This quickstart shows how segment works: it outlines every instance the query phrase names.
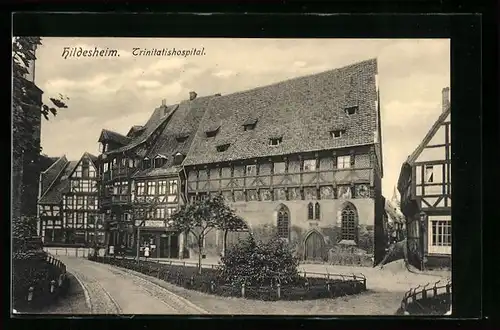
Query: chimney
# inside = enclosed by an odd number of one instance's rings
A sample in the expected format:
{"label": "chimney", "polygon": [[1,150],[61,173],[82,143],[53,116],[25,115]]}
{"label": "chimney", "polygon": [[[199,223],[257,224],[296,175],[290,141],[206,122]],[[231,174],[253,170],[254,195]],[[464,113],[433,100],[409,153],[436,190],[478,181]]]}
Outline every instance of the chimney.
{"label": "chimney", "polygon": [[450,105],[450,88],[448,87],[442,89],[442,110],[443,112],[447,110],[447,109]]}
{"label": "chimney", "polygon": [[193,91],[192,91],[190,92],[189,93],[189,100],[191,100],[191,101],[195,99],[197,97],[197,93]]}
{"label": "chimney", "polygon": [[166,107],[166,99],[162,99],[161,107],[162,105],[162,107]]}

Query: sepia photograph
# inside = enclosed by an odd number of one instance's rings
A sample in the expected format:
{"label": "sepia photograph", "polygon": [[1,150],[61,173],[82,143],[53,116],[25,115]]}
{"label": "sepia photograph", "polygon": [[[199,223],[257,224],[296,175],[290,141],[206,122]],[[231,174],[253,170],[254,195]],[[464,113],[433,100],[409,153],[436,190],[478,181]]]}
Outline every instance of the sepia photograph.
{"label": "sepia photograph", "polygon": [[133,38],[13,37],[12,60],[12,314],[66,315],[311,315],[452,315],[451,133],[450,39],[367,39]]}

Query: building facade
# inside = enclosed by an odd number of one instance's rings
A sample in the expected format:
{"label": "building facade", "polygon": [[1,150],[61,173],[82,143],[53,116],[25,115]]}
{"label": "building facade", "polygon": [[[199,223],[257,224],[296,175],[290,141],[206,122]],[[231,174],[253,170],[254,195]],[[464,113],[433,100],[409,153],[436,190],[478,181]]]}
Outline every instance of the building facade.
{"label": "building facade", "polygon": [[[200,199],[209,194],[221,193],[247,224],[254,236],[261,239],[268,239],[276,235],[288,241],[303,260],[326,259],[330,249],[339,249],[371,257],[384,254],[385,244],[377,247],[377,237],[383,238],[384,203],[381,193],[381,181],[383,173],[379,97],[376,60],[369,60],[346,67],[212,99],[209,104],[187,157],[183,164],[186,177],[185,194],[189,201]],[[207,237],[205,245],[208,254],[219,254],[222,246],[220,233],[215,230],[211,237]]]}
{"label": "building facade", "polygon": [[451,175],[451,123],[450,88],[444,88],[442,92],[442,112],[427,134],[419,145],[402,166],[398,183],[398,189],[401,194],[401,209],[406,218],[409,256],[410,261],[414,266],[419,268],[440,266],[451,266],[451,188],[452,184]]}
{"label": "building facade", "polygon": [[98,201],[96,157],[86,152],[78,161],[68,161],[66,156],[59,158],[46,170],[40,174],[40,189],[38,201],[39,213],[39,228],[40,234],[46,246],[59,246],[63,245],[90,246],[96,244],[104,244],[104,226],[99,216]]}
{"label": "building facade", "polygon": [[141,248],[146,245],[151,248],[152,256],[178,258],[185,255],[184,236],[172,231],[168,225],[168,217],[185,201],[181,176],[183,169],[181,165],[184,160],[210,97],[197,98],[196,93],[190,92],[189,99],[178,104],[168,106],[164,103],[155,110],[146,124],[142,126],[133,126],[126,136],[104,130],[99,140],[103,152],[99,157],[100,199],[100,209],[109,225],[108,245],[113,247],[113,251],[124,247],[127,253],[136,254],[138,243]]}
{"label": "building facade", "polygon": [[[222,194],[230,205],[245,221],[249,229],[257,238],[267,239],[276,234],[289,242],[304,260],[325,259],[330,249],[341,249],[370,258],[385,253],[384,202],[381,192],[381,181],[383,174],[379,94],[377,80],[377,61],[373,59],[345,67],[224,96],[198,97],[193,91],[187,100],[173,106],[161,105],[144,126],[133,126],[126,136],[105,130],[99,139],[103,152],[99,157],[100,208],[109,224],[109,245],[137,248],[137,243],[153,246],[153,257],[192,257],[196,250],[191,238],[170,231],[168,217],[183,203],[201,199],[210,194]],[[207,255],[220,255],[224,245],[222,232],[213,229],[204,242]],[[228,240],[235,241],[242,233],[229,234]]]}

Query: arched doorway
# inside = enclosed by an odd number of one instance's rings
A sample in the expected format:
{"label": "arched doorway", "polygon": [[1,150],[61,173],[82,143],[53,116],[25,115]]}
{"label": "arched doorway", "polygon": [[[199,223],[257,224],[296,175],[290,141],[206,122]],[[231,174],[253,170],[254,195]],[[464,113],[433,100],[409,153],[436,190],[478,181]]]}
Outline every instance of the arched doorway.
{"label": "arched doorway", "polygon": [[304,259],[313,261],[316,260],[323,260],[324,254],[324,240],[322,236],[316,231],[312,231],[307,237],[305,241],[305,248]]}

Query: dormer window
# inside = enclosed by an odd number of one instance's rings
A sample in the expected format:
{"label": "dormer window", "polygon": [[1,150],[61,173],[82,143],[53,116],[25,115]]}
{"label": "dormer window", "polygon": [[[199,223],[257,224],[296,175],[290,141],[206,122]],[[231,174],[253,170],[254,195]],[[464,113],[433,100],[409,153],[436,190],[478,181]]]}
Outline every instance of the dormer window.
{"label": "dormer window", "polygon": [[345,130],[341,129],[343,130],[334,130],[330,132],[330,133],[333,139],[334,138],[338,138],[342,137],[345,133]]}
{"label": "dormer window", "polygon": [[345,113],[349,116],[356,114],[358,111],[358,106],[350,106],[352,107],[348,107],[344,109]]}
{"label": "dormer window", "polygon": [[221,126],[216,126],[218,127],[214,127],[209,129],[204,133],[206,133],[206,137],[214,137],[218,134],[220,127]]}
{"label": "dormer window", "polygon": [[243,124],[244,131],[253,130],[255,128],[257,121],[257,119],[253,118],[249,118],[251,119],[247,119]]}
{"label": "dormer window", "polygon": [[166,157],[162,155],[159,155],[155,157],[154,162],[154,168],[159,168],[163,166],[166,162]]}
{"label": "dormer window", "polygon": [[148,158],[144,158],[142,163],[142,167],[143,169],[147,169],[151,168],[151,160]]}
{"label": "dormer window", "polygon": [[276,137],[274,138],[270,138],[269,141],[269,145],[272,146],[280,146],[278,145],[282,144],[282,137]]}
{"label": "dormer window", "polygon": [[216,147],[218,152],[223,152],[227,150],[229,148],[230,144],[221,144],[223,145],[219,145]]}
{"label": "dormer window", "polygon": [[182,162],[184,158],[184,155],[179,152],[177,152],[174,156],[173,164],[176,165],[180,165]]}

